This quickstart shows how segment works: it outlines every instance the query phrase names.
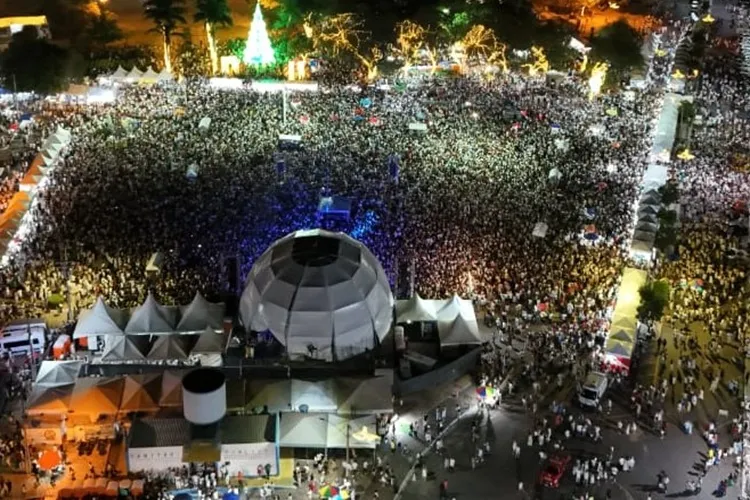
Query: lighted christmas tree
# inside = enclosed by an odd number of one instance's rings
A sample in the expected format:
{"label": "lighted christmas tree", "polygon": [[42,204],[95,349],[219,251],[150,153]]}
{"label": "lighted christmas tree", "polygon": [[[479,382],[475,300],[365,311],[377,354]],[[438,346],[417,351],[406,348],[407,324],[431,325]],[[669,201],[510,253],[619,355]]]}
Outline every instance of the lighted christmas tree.
{"label": "lighted christmas tree", "polygon": [[243,60],[246,64],[254,66],[261,66],[275,63],[274,52],[267,32],[265,22],[261,10],[260,3],[258,0],[254,13],[250,28],[247,43],[243,55]]}

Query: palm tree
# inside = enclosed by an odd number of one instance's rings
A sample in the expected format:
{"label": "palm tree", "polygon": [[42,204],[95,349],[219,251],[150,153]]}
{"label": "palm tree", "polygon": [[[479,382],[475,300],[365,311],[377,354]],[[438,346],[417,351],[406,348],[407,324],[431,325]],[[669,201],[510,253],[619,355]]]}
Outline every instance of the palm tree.
{"label": "palm tree", "polygon": [[164,61],[165,69],[170,73],[172,69],[170,51],[172,37],[177,34],[177,29],[179,25],[188,23],[185,18],[186,8],[183,0],[145,0],[143,3],[145,17],[152,21],[156,26],[153,31],[160,33],[163,39]]}
{"label": "palm tree", "polygon": [[209,52],[211,61],[212,73],[216,74],[219,69],[217,46],[215,36],[215,31],[217,27],[230,27],[233,23],[231,12],[226,0],[196,0],[196,12],[194,18],[195,22],[203,22],[206,33]]}

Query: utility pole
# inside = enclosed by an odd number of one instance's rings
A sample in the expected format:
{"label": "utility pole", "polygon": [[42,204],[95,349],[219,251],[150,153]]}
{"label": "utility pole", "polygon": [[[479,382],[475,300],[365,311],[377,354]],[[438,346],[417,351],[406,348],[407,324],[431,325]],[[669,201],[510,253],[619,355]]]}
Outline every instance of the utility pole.
{"label": "utility pole", "polygon": [[11,76],[12,76],[13,89],[14,95],[13,94],[14,107],[17,111],[17,93],[18,95],[17,89],[16,76],[14,72]]}
{"label": "utility pole", "polygon": [[350,442],[351,428],[350,421],[347,420],[346,427],[346,462],[348,463],[350,459]]}

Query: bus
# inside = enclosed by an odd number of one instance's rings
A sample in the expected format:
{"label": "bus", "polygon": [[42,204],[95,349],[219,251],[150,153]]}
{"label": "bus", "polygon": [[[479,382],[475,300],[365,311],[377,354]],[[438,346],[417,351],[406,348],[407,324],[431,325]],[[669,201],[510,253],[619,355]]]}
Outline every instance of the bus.
{"label": "bus", "polygon": [[2,327],[0,331],[0,354],[8,353],[12,356],[27,354],[33,351],[36,354],[40,355],[45,351],[48,332],[47,324],[41,319],[24,319],[11,322]]}

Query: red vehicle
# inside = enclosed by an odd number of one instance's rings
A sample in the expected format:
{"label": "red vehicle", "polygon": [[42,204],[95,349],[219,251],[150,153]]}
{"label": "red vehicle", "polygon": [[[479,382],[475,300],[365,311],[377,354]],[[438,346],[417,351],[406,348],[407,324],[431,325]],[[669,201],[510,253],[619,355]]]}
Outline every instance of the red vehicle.
{"label": "red vehicle", "polygon": [[563,475],[564,475],[566,469],[571,460],[571,456],[554,456],[549,458],[544,468],[541,472],[539,478],[539,482],[544,486],[552,488],[557,488]]}

